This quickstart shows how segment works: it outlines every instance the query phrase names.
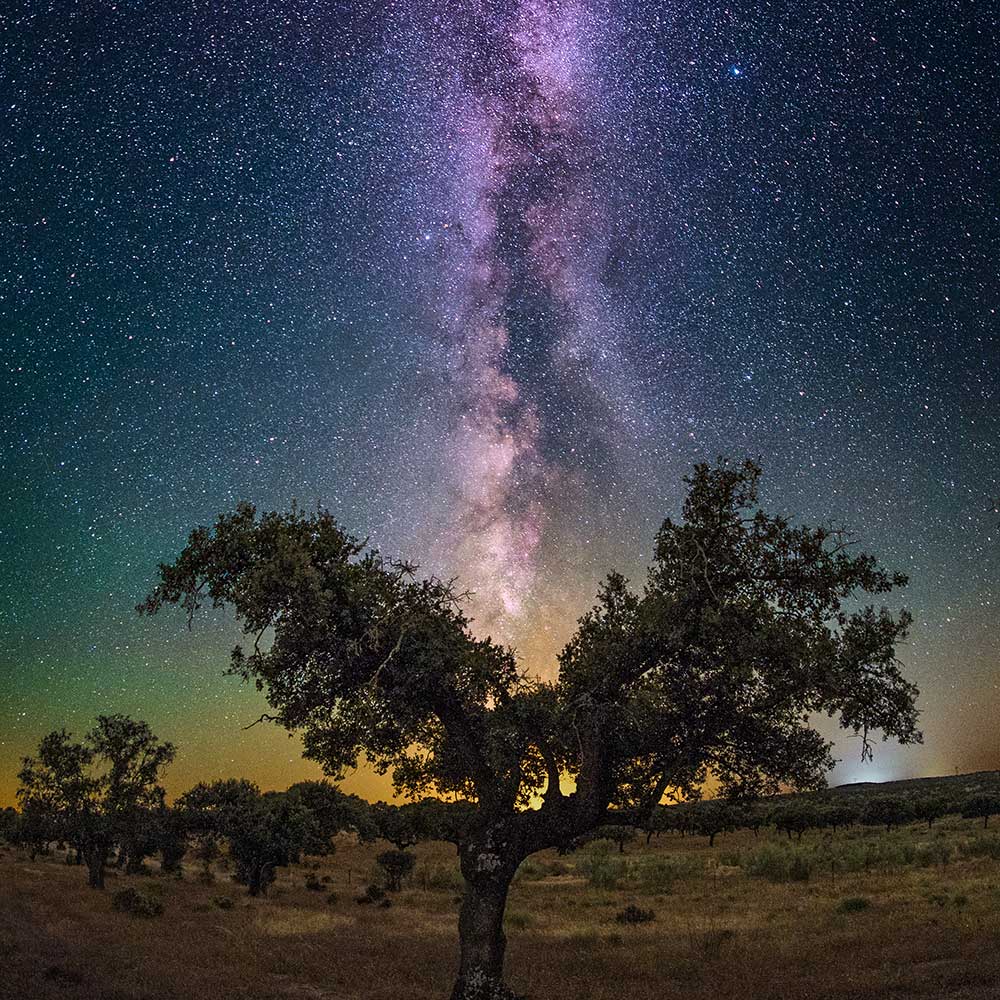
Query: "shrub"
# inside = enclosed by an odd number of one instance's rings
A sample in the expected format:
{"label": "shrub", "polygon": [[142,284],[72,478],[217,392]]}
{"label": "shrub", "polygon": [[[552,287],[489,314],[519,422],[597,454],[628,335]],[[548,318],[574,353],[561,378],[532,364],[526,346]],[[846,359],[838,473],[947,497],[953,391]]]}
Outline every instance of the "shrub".
{"label": "shrub", "polygon": [[[464,882],[460,873],[454,867],[436,866],[425,871],[422,882],[428,889],[441,891],[460,892],[464,889]],[[525,875],[526,879],[531,876]]]}
{"label": "shrub", "polygon": [[330,892],[326,898],[326,903],[331,906],[335,905],[338,901],[338,895],[334,892]]}
{"label": "shrub", "polygon": [[917,848],[916,857],[916,863],[922,867],[929,867],[935,864],[946,866],[952,857],[952,847],[942,839],[936,839]]}
{"label": "shrub", "polygon": [[964,856],[981,857],[986,857],[996,860],[1000,860],[1000,838],[996,834],[990,835],[979,834],[966,841],[960,843],[959,850]]}
{"label": "shrub", "polygon": [[846,897],[840,901],[837,907],[838,912],[843,913],[852,913],[865,911],[870,908],[872,904],[870,899],[866,897]]}
{"label": "shrub", "polygon": [[989,794],[982,793],[971,796],[961,804],[961,814],[963,818],[983,818],[984,829],[988,824],[989,819],[1000,812],[1000,797]]}
{"label": "shrub", "polygon": [[767,879],[774,882],[782,882],[791,880],[792,876],[793,860],[801,856],[803,859],[795,862],[796,877],[801,881],[803,876],[808,879],[809,864],[804,859],[804,851],[770,844],[766,844],[756,851],[749,853],[745,860],[745,869],[750,875]]}
{"label": "shrub", "polygon": [[614,889],[627,870],[623,859],[612,855],[613,844],[607,840],[600,840],[591,844],[578,861],[577,868],[588,880],[592,887],[602,889]]}
{"label": "shrub", "polygon": [[407,851],[394,849],[380,853],[375,860],[385,875],[387,891],[396,892],[401,889],[402,879],[411,873],[415,864],[415,856]]}
{"label": "shrub", "polygon": [[305,883],[305,887],[307,890],[320,892],[324,890],[324,885],[313,873],[307,876]]}
{"label": "shrub", "polygon": [[228,910],[233,908],[234,902],[232,898],[228,896],[221,895],[211,898],[212,905],[221,910]]}
{"label": "shrub", "polygon": [[534,919],[530,914],[520,911],[507,911],[504,918],[504,924],[506,929],[526,930],[534,925]]}
{"label": "shrub", "polygon": [[161,915],[164,909],[162,901],[150,892],[140,891],[132,887],[117,890],[112,896],[112,906],[117,911],[140,917],[153,917]]}
{"label": "shrub", "polygon": [[655,913],[651,910],[643,909],[633,904],[630,904],[621,911],[616,914],[615,919],[619,924],[638,924],[652,922],[655,918]]}
{"label": "shrub", "polygon": [[380,903],[387,899],[385,890],[376,884],[370,884],[362,895],[356,898],[356,902],[360,905]]}
{"label": "shrub", "polygon": [[680,855],[656,857],[633,866],[631,879],[638,889],[646,892],[667,894],[672,893],[674,882],[680,879],[702,875],[705,865],[696,857]]}

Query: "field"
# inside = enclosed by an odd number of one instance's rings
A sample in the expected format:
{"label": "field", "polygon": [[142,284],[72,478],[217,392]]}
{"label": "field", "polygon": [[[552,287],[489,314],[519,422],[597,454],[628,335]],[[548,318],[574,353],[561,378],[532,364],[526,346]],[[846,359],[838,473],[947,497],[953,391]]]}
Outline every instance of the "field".
{"label": "field", "polygon": [[[606,841],[565,857],[546,851],[522,866],[507,908],[508,970],[512,986],[536,1000],[752,998],[756,1000],[948,997],[963,1000],[1000,997],[1000,842],[978,822],[949,817],[930,830],[914,825],[893,833],[857,827],[836,833],[810,833],[792,845],[772,832],[725,834],[711,850],[705,838],[664,834],[647,846],[637,839],[621,857]],[[441,842],[419,845],[417,867],[389,908],[356,903],[372,874],[374,857],[385,845],[359,845],[344,836],[334,856],[282,870],[268,897],[253,900],[219,868],[211,885],[200,882],[196,865],[188,863],[182,880],[155,874],[132,877],[111,873],[104,894],[86,888],[84,870],[66,865],[60,852],[32,861],[15,847],[0,848],[0,996],[20,1000],[330,998],[438,1000],[449,993],[456,955],[457,869],[454,848]],[[112,893],[129,884],[162,897],[163,915],[146,919],[112,911]],[[621,924],[614,919],[629,903],[656,915],[649,923]]]}

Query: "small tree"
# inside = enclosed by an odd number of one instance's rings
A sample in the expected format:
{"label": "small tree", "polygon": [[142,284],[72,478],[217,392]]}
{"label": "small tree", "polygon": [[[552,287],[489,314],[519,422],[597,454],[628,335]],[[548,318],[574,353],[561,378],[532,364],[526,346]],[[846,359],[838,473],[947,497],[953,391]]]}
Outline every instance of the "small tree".
{"label": "small tree", "polygon": [[807,830],[818,827],[821,821],[820,814],[813,804],[803,799],[793,799],[775,807],[770,814],[770,819],[777,832],[786,834],[790,840],[794,833],[799,841]]}
{"label": "small tree", "polygon": [[88,881],[92,888],[104,888],[104,870],[110,850],[136,836],[147,810],[162,802],[163,791],[157,784],[161,770],[174,759],[175,751],[171,744],[159,741],[146,723],[120,715],[99,716],[96,725],[79,744],[65,730],[55,731],[42,739],[36,756],[23,758],[18,796],[25,812],[47,817],[53,831],[78,849],[88,867]]}
{"label": "small tree", "polygon": [[968,797],[962,805],[961,814],[963,818],[982,818],[984,829],[988,827],[989,818],[1000,813],[1000,797],[985,792]]}
{"label": "small tree", "polygon": [[399,851],[404,851],[418,843],[423,832],[423,818],[415,803],[400,805],[391,804],[379,801],[371,807],[371,814],[378,837],[389,842]]}
{"label": "small tree", "polygon": [[229,779],[209,784],[201,783],[179,798],[178,805],[187,813],[189,827],[201,837],[206,865],[214,855],[217,839],[224,838],[228,844],[229,853],[235,864],[235,879],[246,886],[251,896],[264,895],[276,876],[276,869],[296,861],[307,843],[319,843],[319,826],[300,796],[290,796],[286,793],[261,794],[257,785],[242,779]]}
{"label": "small tree", "polygon": [[333,838],[341,832],[352,831],[363,841],[375,839],[376,829],[369,804],[358,796],[346,794],[326,780],[299,782],[289,787],[285,793],[292,802],[298,803],[309,812],[313,821],[307,825],[306,838],[302,846],[302,853],[309,855],[326,855],[334,852]]}
{"label": "small tree", "polygon": [[931,829],[936,820],[948,814],[950,805],[947,799],[939,795],[924,795],[916,799],[913,803],[913,813],[916,819],[927,823],[928,829]]}
{"label": "small tree", "polygon": [[390,892],[398,892],[402,885],[402,879],[411,873],[415,865],[415,856],[408,851],[394,849],[380,853],[375,860],[383,871],[386,879],[386,889]]}
{"label": "small tree", "polygon": [[852,826],[858,819],[858,810],[850,804],[845,802],[832,802],[822,807],[819,811],[819,821],[822,826],[835,830]]}
{"label": "small tree", "polygon": [[737,822],[737,814],[733,807],[730,803],[719,800],[709,800],[698,803],[691,807],[691,814],[693,831],[702,836],[707,836],[709,840],[709,846],[713,848],[716,836],[720,833],[734,829]]}
{"label": "small tree", "polygon": [[[176,563],[160,566],[160,582],[139,609],[147,614],[177,603],[192,617],[204,603],[233,608],[250,641],[232,651],[231,670],[265,691],[275,722],[303,735],[305,752],[335,778],[364,758],[393,774],[399,792],[414,797],[430,793],[463,797],[474,805],[474,818],[459,848],[466,891],[459,919],[460,957],[454,1000],[505,997],[503,916],[509,887],[520,862],[536,851],[566,843],[602,824],[613,806],[651,810],[668,789],[691,789],[711,770],[726,793],[758,794],[781,786],[816,787],[831,764],[830,745],[805,720],[824,711],[861,736],[865,756],[874,729],[908,743],[917,739],[914,686],[903,678],[894,652],[910,616],[864,606],[865,595],[881,595],[906,582],[904,575],[888,573],[834,528],[801,526],[758,508],[758,466],[696,466],[679,523],[667,519],[659,531],[645,585],[637,591],[618,573],[610,574],[560,657],[558,679],[552,684],[524,676],[512,651],[473,634],[459,596],[448,582],[418,578],[412,565],[386,559],[349,534],[325,511],[258,514],[249,504],[192,533]],[[564,775],[575,782],[572,794],[560,787]]]}
{"label": "small tree", "polygon": [[155,819],[155,844],[161,858],[161,868],[163,872],[174,873],[181,871],[181,863],[187,851],[189,831],[187,827],[186,818],[182,810],[163,805],[157,812]]}
{"label": "small tree", "polygon": [[913,808],[908,800],[893,796],[877,796],[868,800],[861,809],[860,820],[863,824],[871,826],[884,825],[887,832],[896,827],[912,821],[914,817]]}
{"label": "small tree", "polygon": [[17,833],[20,819],[18,811],[12,807],[5,807],[0,812],[0,842],[15,843],[17,839]]}

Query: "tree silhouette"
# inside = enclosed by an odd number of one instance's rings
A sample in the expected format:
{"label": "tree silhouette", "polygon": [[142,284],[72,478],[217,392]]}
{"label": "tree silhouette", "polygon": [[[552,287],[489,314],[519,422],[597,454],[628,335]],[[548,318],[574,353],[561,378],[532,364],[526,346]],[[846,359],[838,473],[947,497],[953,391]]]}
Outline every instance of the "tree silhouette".
{"label": "tree silhouette", "polygon": [[968,798],[962,803],[961,814],[963,818],[982,818],[984,828],[986,828],[991,817],[1000,813],[1000,796],[986,793],[979,793]]}
{"label": "tree silhouette", "polygon": [[300,794],[262,793],[256,785],[244,779],[226,779],[207,784],[200,783],[180,797],[177,804],[186,814],[189,829],[203,839],[203,856],[208,859],[214,857],[216,840],[223,838],[228,842],[229,853],[235,864],[235,880],[247,886],[250,896],[263,895],[274,880],[277,868],[286,866],[298,860],[306,845],[322,846],[322,829]]}
{"label": "tree silhouette", "polygon": [[[663,522],[644,587],[635,591],[621,574],[610,573],[559,659],[559,680],[548,684],[522,674],[511,650],[473,634],[453,585],[417,576],[414,566],[388,560],[345,531],[326,511],[262,514],[247,504],[192,533],[176,562],[159,567],[160,582],[138,610],[149,614],[176,603],[191,617],[205,604],[232,607],[249,640],[232,652],[231,670],[265,692],[276,722],[303,735],[305,752],[335,778],[365,758],[378,769],[391,771],[401,792],[458,795],[475,803],[474,819],[458,850],[466,889],[459,917],[460,953],[454,1000],[505,996],[503,915],[510,883],[521,860],[538,850],[563,844],[607,821],[614,806],[651,810],[669,788],[693,787],[711,769],[724,793],[758,794],[783,784],[815,788],[832,762],[829,745],[807,722],[810,713],[827,712],[862,738],[866,755],[875,729],[905,742],[917,740],[914,686],[901,676],[894,648],[906,632],[910,616],[858,605],[865,595],[881,595],[904,583],[830,527],[800,526],[758,508],[759,466],[698,465],[690,477],[681,522]],[[576,784],[571,793],[559,787],[564,774]]]}
{"label": "tree silhouette", "polygon": [[50,831],[76,848],[87,864],[90,887],[102,889],[107,858],[113,847],[134,844],[145,835],[143,825],[151,810],[163,804],[163,790],[157,783],[162,769],[174,759],[175,750],[172,744],[159,741],[146,723],[121,715],[102,715],[83,741],[76,744],[65,730],[54,731],[41,740],[36,757],[23,757],[18,795],[24,813],[47,817]]}

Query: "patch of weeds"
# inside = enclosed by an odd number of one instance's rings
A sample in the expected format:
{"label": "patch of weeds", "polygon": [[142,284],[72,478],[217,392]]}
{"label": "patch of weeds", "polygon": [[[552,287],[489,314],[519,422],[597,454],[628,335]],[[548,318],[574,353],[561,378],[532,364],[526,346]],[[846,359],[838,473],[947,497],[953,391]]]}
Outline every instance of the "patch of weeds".
{"label": "patch of weeds", "polygon": [[563,862],[558,860],[553,860],[548,862],[544,863],[544,870],[546,875],[554,877],[559,877],[572,874],[572,870],[570,866]]}
{"label": "patch of weeds", "polygon": [[322,892],[324,888],[324,884],[313,874],[307,876],[305,883],[305,888],[310,891]]}
{"label": "patch of weeds", "polygon": [[506,928],[516,930],[525,930],[535,926],[535,919],[531,914],[521,911],[509,911],[505,914],[504,923]]}
{"label": "patch of weeds", "polygon": [[356,898],[356,903],[360,905],[383,904],[388,898],[385,891],[381,886],[375,884],[370,884],[366,889],[364,893]]}
{"label": "patch of weeds", "polygon": [[162,914],[164,909],[162,901],[154,894],[147,891],[140,891],[132,887],[117,890],[112,896],[112,906],[116,911],[127,913],[134,916],[146,918],[156,917]]}
{"label": "patch of weeds", "polygon": [[603,838],[590,845],[577,862],[577,870],[587,878],[590,885],[596,889],[614,890],[625,874],[626,868],[624,860],[612,854],[612,850],[617,850],[611,842]]}
{"label": "patch of weeds", "polygon": [[641,908],[633,904],[630,904],[614,916],[617,923],[629,925],[640,924],[651,922],[655,920],[655,913],[651,910]]}
{"label": "patch of weeds", "polygon": [[212,898],[211,902],[214,907],[221,910],[230,910],[235,906],[234,901],[230,896],[220,895]]}
{"label": "patch of weeds", "polygon": [[331,906],[336,905],[338,901],[338,895],[334,892],[330,892],[326,898],[326,903]]}
{"label": "patch of weeds", "polygon": [[857,897],[847,897],[841,900],[837,906],[837,912],[846,914],[851,913],[863,912],[871,908],[872,904],[871,900],[866,897],[855,896]]}
{"label": "patch of weeds", "polygon": [[44,976],[47,980],[71,984],[78,984],[83,982],[83,977],[77,972],[58,965],[52,965],[45,969]]}

